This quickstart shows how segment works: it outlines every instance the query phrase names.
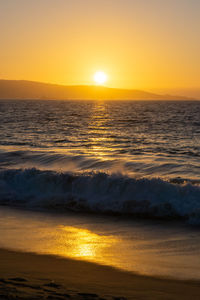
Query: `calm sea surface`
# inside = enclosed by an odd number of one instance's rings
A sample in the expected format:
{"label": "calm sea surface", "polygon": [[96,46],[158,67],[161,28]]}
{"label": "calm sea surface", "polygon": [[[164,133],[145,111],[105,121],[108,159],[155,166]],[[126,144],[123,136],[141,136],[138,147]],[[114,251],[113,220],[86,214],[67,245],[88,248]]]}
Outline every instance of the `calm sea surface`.
{"label": "calm sea surface", "polygon": [[125,172],[134,176],[174,178],[179,177],[186,179],[195,179],[200,180],[200,102],[123,101],[108,102],[93,101],[4,101],[0,100],[0,142],[2,153],[14,150],[18,152],[12,152],[12,159],[4,160],[9,164],[22,163],[25,159],[26,163],[50,165],[58,162],[59,167],[63,168],[71,161],[75,170],[93,170]]}

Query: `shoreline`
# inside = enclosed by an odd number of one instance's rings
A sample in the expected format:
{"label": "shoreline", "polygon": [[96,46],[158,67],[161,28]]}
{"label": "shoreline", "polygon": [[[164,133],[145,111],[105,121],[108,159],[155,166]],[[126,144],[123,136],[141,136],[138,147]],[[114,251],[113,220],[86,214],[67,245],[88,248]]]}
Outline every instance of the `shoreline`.
{"label": "shoreline", "polygon": [[76,260],[50,255],[41,255],[3,249],[0,249],[0,299],[80,299],[172,299],[200,299],[200,281],[168,279],[144,276],[101,265],[94,263]]}

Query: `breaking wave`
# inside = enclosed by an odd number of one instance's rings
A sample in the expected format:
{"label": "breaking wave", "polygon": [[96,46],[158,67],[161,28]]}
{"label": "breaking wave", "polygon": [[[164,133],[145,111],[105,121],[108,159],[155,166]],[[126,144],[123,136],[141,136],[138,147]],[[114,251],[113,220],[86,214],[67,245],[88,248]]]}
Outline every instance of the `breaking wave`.
{"label": "breaking wave", "polygon": [[134,216],[153,218],[182,218],[192,224],[200,224],[200,185],[189,183],[168,182],[157,178],[153,179],[135,179],[120,175],[110,175],[103,173],[90,173],[80,174],[60,173],[53,171],[44,171],[33,168],[34,169],[12,169],[0,171],[0,205],[18,206],[30,209],[42,209],[84,211],[96,213],[109,213],[128,214]]}

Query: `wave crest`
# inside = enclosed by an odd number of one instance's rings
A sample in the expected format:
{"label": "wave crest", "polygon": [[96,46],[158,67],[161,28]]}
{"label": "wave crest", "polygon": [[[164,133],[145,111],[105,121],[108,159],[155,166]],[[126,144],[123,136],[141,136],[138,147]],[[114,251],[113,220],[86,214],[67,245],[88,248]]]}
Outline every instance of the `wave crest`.
{"label": "wave crest", "polygon": [[32,209],[34,208],[41,209],[52,209],[80,211],[87,211],[99,213],[115,213],[154,218],[185,218],[189,223],[196,224],[200,224],[200,186],[191,183],[183,184],[171,183],[158,178],[150,179],[136,179],[118,175],[110,175],[103,173],[90,173],[80,174],[60,173],[53,171],[43,171],[36,169],[10,169],[10,170],[0,170],[0,205],[19,206]]}

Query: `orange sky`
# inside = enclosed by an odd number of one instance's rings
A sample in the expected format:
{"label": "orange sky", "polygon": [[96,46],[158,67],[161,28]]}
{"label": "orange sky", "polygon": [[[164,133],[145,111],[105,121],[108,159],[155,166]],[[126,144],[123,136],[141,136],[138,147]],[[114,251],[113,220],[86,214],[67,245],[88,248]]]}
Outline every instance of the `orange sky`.
{"label": "orange sky", "polygon": [[93,74],[98,70],[102,70],[108,74],[109,78],[107,85],[113,87],[153,90],[194,89],[200,90],[200,60],[199,56],[200,50],[200,20],[199,16],[200,6],[200,0],[73,0],[5,0],[0,2],[0,78],[9,79],[23,79],[71,85],[82,84],[93,84]]}

